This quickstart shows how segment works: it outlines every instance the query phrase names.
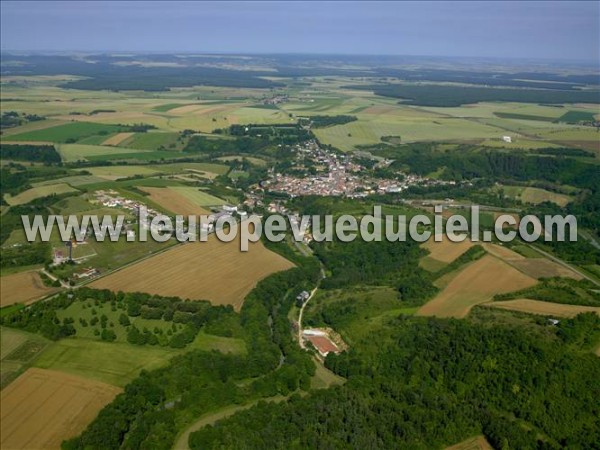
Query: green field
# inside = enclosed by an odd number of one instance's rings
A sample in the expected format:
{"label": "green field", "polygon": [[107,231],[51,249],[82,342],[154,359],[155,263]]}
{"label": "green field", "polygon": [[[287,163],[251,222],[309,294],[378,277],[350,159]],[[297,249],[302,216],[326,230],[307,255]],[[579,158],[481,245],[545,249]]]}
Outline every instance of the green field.
{"label": "green field", "polygon": [[0,327],[0,387],[4,387],[14,379],[32,363],[38,356],[42,352],[52,343],[41,336],[23,331],[5,327]]}
{"label": "green field", "polygon": [[164,104],[156,106],[152,109],[153,111],[162,112],[168,112],[169,110],[188,105],[189,104],[183,103],[166,103],[168,104]]}
{"label": "green field", "polygon": [[226,162],[237,161],[241,162],[245,160],[255,165],[262,167],[267,164],[265,160],[260,158],[250,156],[242,155],[234,155],[232,156],[226,156],[217,158],[217,160]]}
{"label": "green field", "polygon": [[523,186],[502,186],[501,188],[506,196],[512,198],[517,199],[525,203],[537,204],[548,201],[548,202],[552,202],[560,206],[564,206],[573,200],[570,196],[554,192],[539,188]]}
{"label": "green field", "polygon": [[244,342],[238,339],[217,337],[199,333],[195,341],[183,350],[172,349],[168,347],[152,346],[139,346],[116,342],[111,343],[80,338],[67,338],[51,344],[33,364],[37,367],[60,371],[101,381],[118,386],[123,387],[139,375],[142,370],[152,370],[165,365],[171,358],[190,349],[196,349],[209,351],[214,350],[229,352],[245,352]]}
{"label": "green field", "polygon": [[221,199],[217,197],[211,195],[196,188],[190,187],[175,186],[169,188],[191,201],[200,206],[210,206],[223,205],[225,202]]}
{"label": "green field", "polygon": [[122,131],[122,127],[114,125],[93,123],[91,122],[72,122],[66,124],[38,130],[35,130],[10,136],[10,140],[21,141],[46,141],[58,143],[66,143],[72,140],[76,141],[98,135],[107,138],[110,134]]}
{"label": "green field", "polygon": [[[60,183],[64,183],[74,187],[83,186],[90,184],[98,183],[104,181],[104,179],[91,175],[75,175],[48,181],[37,182],[32,185],[35,187],[46,186],[55,184]],[[91,171],[91,169],[87,169],[85,170]]]}
{"label": "green field", "polygon": [[569,111],[557,119],[558,122],[572,123],[575,124],[581,122],[595,122],[595,117],[594,113],[587,111]]}
{"label": "green field", "polygon": [[35,363],[35,367],[56,370],[101,381],[118,386],[124,386],[134,379],[143,370],[153,370],[166,364],[170,358],[181,352],[166,347],[136,346],[125,343],[112,343],[76,338],[69,338],[58,341],[47,348]]}
{"label": "green field", "polygon": [[137,151],[130,149],[111,147],[103,147],[105,148],[117,150],[115,151],[110,150],[101,154],[93,155],[86,157],[87,160],[92,161],[109,161],[120,160],[143,161],[168,160],[180,158],[189,157],[189,155],[173,151],[155,151],[139,150]]}
{"label": "green field", "polygon": [[9,205],[18,205],[28,203],[35,199],[55,194],[61,194],[73,192],[77,192],[78,191],[65,183],[58,183],[54,184],[50,184],[32,188],[13,196],[6,194],[5,199]]}
{"label": "green field", "polygon": [[501,136],[503,131],[489,125],[458,118],[409,118],[398,116],[388,113],[370,115],[358,114],[359,120],[345,124],[313,130],[322,143],[331,145],[343,151],[354,149],[361,145],[370,145],[379,143],[383,136],[399,136],[402,142],[408,142],[432,140],[462,140],[484,139]]}
{"label": "green field", "polygon": [[126,159],[133,157],[137,157],[138,153],[152,153],[139,150],[136,152],[135,150],[108,146],[77,144],[62,144],[57,146],[57,148],[63,160],[64,161],[69,162],[83,160],[89,160],[120,159],[118,158]]}
{"label": "green field", "polygon": [[140,150],[176,149],[178,146],[178,142],[179,134],[170,132],[154,132],[150,131],[145,133],[138,133],[126,139],[118,145],[119,147],[123,147]]}

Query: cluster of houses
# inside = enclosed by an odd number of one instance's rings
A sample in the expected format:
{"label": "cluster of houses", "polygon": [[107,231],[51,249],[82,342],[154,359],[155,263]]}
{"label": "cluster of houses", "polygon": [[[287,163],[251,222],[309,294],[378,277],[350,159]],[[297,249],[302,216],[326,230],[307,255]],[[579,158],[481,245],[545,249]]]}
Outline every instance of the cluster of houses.
{"label": "cluster of houses", "polygon": [[143,203],[138,201],[125,198],[119,195],[117,191],[111,190],[106,191],[102,190],[99,190],[94,192],[95,201],[91,201],[92,203],[97,202],[108,208],[120,208],[131,211],[135,216],[139,215],[140,208],[146,208],[149,217],[153,217],[161,214],[161,213],[149,207]]}
{"label": "cluster of houses", "polygon": [[283,94],[281,95],[276,95],[272,97],[264,99],[263,102],[264,105],[275,105],[287,102],[288,100],[288,96],[287,94]]}
{"label": "cluster of houses", "polygon": [[[271,192],[284,193],[292,197],[308,195],[327,196],[344,196],[350,198],[361,198],[374,194],[399,193],[410,186],[419,185],[424,186],[446,184],[454,184],[454,182],[435,180],[411,174],[406,174],[403,180],[374,178],[363,175],[364,167],[354,162],[350,155],[341,155],[320,147],[315,141],[311,140],[303,144],[298,144],[292,148],[296,153],[296,165],[292,168],[291,174],[275,173],[272,169],[269,173],[269,178],[262,183],[262,187]],[[392,161],[385,160],[377,164],[388,165]],[[301,172],[305,175],[295,175]]]}

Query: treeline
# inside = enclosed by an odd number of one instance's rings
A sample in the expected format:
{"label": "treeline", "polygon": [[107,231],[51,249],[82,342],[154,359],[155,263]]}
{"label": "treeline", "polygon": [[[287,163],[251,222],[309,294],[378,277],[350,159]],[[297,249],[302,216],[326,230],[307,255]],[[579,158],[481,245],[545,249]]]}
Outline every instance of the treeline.
{"label": "treeline", "polygon": [[15,111],[3,111],[0,117],[0,129],[4,129],[11,128],[21,125],[26,122],[32,122],[36,121],[45,120],[45,117],[35,114],[19,113]]}
{"label": "treeline", "polygon": [[342,125],[348,123],[358,120],[357,117],[348,115],[337,115],[333,116],[319,115],[310,116],[309,120],[313,128],[322,128],[330,126],[338,125]]}
{"label": "treeline", "polygon": [[61,157],[53,145],[20,145],[0,144],[0,159],[21,161],[38,162],[46,164],[57,163],[61,163]]}
{"label": "treeline", "polygon": [[[113,311],[123,310],[119,320],[120,325],[127,328],[127,339],[129,343],[139,345],[167,345],[174,348],[182,348],[193,341],[201,328],[209,323],[218,324],[222,320],[235,314],[230,306],[213,306],[207,301],[185,301],[176,297],[162,297],[145,293],[117,293],[107,290],[98,290],[87,288],[79,288],[59,295],[51,300],[36,303],[29,308],[7,315],[0,320],[3,325],[41,334],[46,338],[54,340],[70,335],[76,335],[76,330],[72,325],[76,318],[70,317],[59,319],[56,312],[66,308],[75,302],[94,302],[96,306],[109,303]],[[157,320],[185,325],[179,332],[168,333],[168,341],[147,330],[140,331],[128,320],[135,317]],[[103,314],[100,318],[94,317],[89,325],[95,326],[99,322],[103,331],[107,328],[107,317]],[[220,326],[214,326],[210,329],[213,334],[226,333]],[[92,315],[96,317],[97,313],[92,306]],[[84,327],[89,323],[82,323]],[[115,340],[109,338],[103,340]]]}
{"label": "treeline", "polygon": [[238,137],[250,137],[279,144],[291,145],[300,143],[313,138],[312,133],[295,123],[290,123],[286,124],[279,124],[259,125],[255,124],[239,125],[235,124],[226,129],[214,129],[213,133],[233,136]]}
{"label": "treeline", "polygon": [[42,166],[26,167],[21,164],[12,162],[0,168],[0,195],[9,194],[14,195],[31,187],[31,184],[37,181],[45,181],[69,175],[69,171],[65,168],[53,166]]}
{"label": "treeline", "polygon": [[63,449],[96,449],[119,448],[137,449],[146,448],[170,448],[179,430],[201,415],[218,408],[280,394],[285,395],[298,390],[308,390],[314,369],[314,365],[309,355],[301,350],[293,340],[287,315],[295,297],[289,294],[307,288],[318,279],[318,265],[310,259],[297,258],[295,268],[275,274],[261,281],[248,295],[242,308],[240,319],[248,350],[247,355],[235,355],[195,350],[174,358],[167,367],[150,372],[144,372],[125,388],[125,392],[102,410],[97,417],[81,435],[64,443]]}
{"label": "treeline", "polygon": [[193,433],[189,438],[192,450],[216,448],[362,448],[385,449],[443,448],[482,433],[495,448],[594,448],[600,440],[600,420],[597,399],[600,394],[600,359],[590,353],[575,352],[571,344],[600,326],[600,318],[593,314],[585,314],[561,324],[555,339],[551,340],[516,327],[475,325],[466,321],[399,317],[368,336],[348,352],[328,356],[326,366],[349,381],[343,386],[315,392],[305,397],[294,396],[288,403],[263,403]]}
{"label": "treeline", "polygon": [[597,286],[592,282],[586,279],[580,280],[576,280],[569,278],[563,278],[555,277],[543,279],[539,283],[532,287],[508,293],[495,295],[494,300],[507,300],[519,298],[526,298],[556,303],[598,307],[600,304],[600,292],[597,291]]}
{"label": "treeline", "polygon": [[594,90],[521,89],[505,88],[470,87],[454,85],[412,85],[395,83],[393,84],[354,85],[345,88],[371,91],[380,96],[402,99],[402,103],[421,106],[452,107],[481,102],[512,102],[550,104],[573,103],[600,103],[600,91]]}

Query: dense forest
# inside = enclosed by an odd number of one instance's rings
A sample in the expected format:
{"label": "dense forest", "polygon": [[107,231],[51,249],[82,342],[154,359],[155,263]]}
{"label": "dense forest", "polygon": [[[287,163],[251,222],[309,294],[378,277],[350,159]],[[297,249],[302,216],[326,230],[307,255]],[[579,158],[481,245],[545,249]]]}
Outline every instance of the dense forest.
{"label": "dense forest", "polygon": [[0,144],[0,159],[9,160],[22,161],[39,162],[47,164],[61,162],[61,157],[53,145],[16,145]]}
{"label": "dense forest", "polygon": [[573,90],[541,89],[493,88],[450,85],[412,85],[394,84],[351,85],[344,88],[367,90],[371,91],[378,95],[401,99],[403,103],[421,106],[452,107],[481,102],[515,102],[549,104],[572,103],[600,103],[600,90]]}
{"label": "dense forest", "polygon": [[334,372],[349,379],[345,385],[314,393],[306,397],[295,396],[286,404],[261,404],[191,434],[190,443],[193,450],[213,448],[340,448],[423,449],[442,448],[482,433],[494,448],[594,448],[600,440],[600,411],[597,399],[600,395],[600,359],[591,354],[579,353],[570,345],[600,327],[600,318],[593,314],[583,314],[574,319],[564,321],[551,341],[518,328],[503,326],[488,327],[463,321],[399,317],[371,334],[348,352],[327,357],[327,364]]}
{"label": "dense forest", "polygon": [[315,115],[310,117],[311,126],[314,128],[324,128],[330,126],[337,125],[341,125],[352,122],[358,120],[357,117],[348,115],[325,116],[321,115]]}

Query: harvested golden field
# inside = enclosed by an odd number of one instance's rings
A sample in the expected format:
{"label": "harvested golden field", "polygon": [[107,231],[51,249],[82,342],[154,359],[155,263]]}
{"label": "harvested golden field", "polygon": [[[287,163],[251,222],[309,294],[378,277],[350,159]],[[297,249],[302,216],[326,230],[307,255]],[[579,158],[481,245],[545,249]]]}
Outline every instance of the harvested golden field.
{"label": "harvested golden field", "polygon": [[476,436],[468,439],[462,442],[446,448],[445,450],[493,450],[493,447],[489,444],[484,436],[480,435],[481,436]]}
{"label": "harvested golden field", "polygon": [[600,307],[596,307],[575,305],[563,304],[527,299],[517,299],[513,300],[501,301],[487,303],[485,306],[534,314],[569,318],[583,312],[594,312],[600,316]]}
{"label": "harvested golden field", "polygon": [[417,315],[444,317],[465,317],[473,306],[491,300],[494,295],[526,288],[534,285],[537,281],[533,278],[523,274],[505,262],[490,255],[487,255],[475,262],[466,266],[459,274],[455,276],[435,298],[424,305],[417,311]]}
{"label": "harvested golden field", "polygon": [[210,211],[207,210],[196,204],[173,189],[156,187],[140,187],[140,189],[150,194],[150,198],[151,200],[167,210],[176,214],[189,215],[197,215],[210,214]]}
{"label": "harvested golden field", "polygon": [[136,133],[130,132],[122,132],[114,135],[105,140],[101,145],[113,146],[117,146],[124,141],[135,134]]}
{"label": "harvested golden field", "polygon": [[221,242],[212,234],[206,242],[195,242],[184,244],[93,282],[91,287],[116,291],[145,292],[166,296],[177,296],[183,298],[208,300],[215,304],[231,305],[239,311],[247,294],[260,280],[273,273],[291,268],[293,264],[281,256],[267,249],[259,242],[249,245],[249,252],[240,252],[238,240],[227,243]]}
{"label": "harvested golden field", "polygon": [[536,279],[554,277],[566,277],[578,280],[583,278],[581,275],[568,268],[556,263],[556,262],[543,258],[527,258],[529,259],[517,260],[512,261],[509,263],[522,272]]}
{"label": "harvested golden field", "polygon": [[446,235],[443,235],[443,240],[440,242],[435,242],[433,238],[424,243],[422,247],[429,250],[430,254],[428,256],[436,260],[446,263],[451,263],[474,245],[468,238],[461,242],[453,242],[448,239]]}
{"label": "harvested golden field", "polygon": [[496,244],[486,243],[482,243],[483,247],[488,253],[504,260],[513,262],[514,261],[522,260],[527,259],[521,255],[506,247]]}
{"label": "harvested golden field", "polygon": [[2,307],[16,303],[30,303],[34,300],[42,297],[56,291],[58,289],[45,286],[39,275],[36,271],[26,271],[0,277],[0,305]]}
{"label": "harvested golden field", "polygon": [[95,418],[99,411],[119,393],[121,389],[110,385],[58,372],[35,368],[30,368],[0,393],[1,412],[0,439],[2,449],[59,449],[62,441],[77,435]]}

